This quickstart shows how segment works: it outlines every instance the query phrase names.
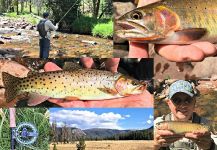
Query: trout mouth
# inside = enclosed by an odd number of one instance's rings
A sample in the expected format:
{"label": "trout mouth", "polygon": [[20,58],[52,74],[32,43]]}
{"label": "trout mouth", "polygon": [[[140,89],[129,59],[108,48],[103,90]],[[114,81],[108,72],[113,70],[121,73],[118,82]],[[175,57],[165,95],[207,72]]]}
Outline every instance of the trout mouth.
{"label": "trout mouth", "polygon": [[146,26],[143,25],[133,21],[117,21],[117,26],[118,24],[119,29],[117,28],[116,32],[115,30],[116,35],[124,39],[133,40],[131,41],[149,40],[149,37],[151,37],[155,35],[155,33]]}
{"label": "trout mouth", "polygon": [[117,24],[122,28],[122,29],[127,30],[135,29],[135,27],[131,25],[126,23],[121,22]]}
{"label": "trout mouth", "polygon": [[117,21],[117,25],[122,29],[120,30],[125,30],[127,32],[133,31],[134,32],[136,31],[141,34],[143,33],[144,34],[149,32],[151,30],[146,26],[144,26],[144,25],[137,22],[131,21]]}

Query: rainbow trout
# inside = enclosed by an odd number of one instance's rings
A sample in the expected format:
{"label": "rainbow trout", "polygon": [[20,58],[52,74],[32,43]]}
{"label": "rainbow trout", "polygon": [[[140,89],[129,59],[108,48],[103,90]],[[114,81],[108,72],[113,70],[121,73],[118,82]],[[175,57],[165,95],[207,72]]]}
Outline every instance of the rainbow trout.
{"label": "rainbow trout", "polygon": [[194,123],[187,122],[175,121],[165,121],[157,123],[155,127],[158,129],[163,129],[170,130],[177,134],[183,134],[188,132],[201,131],[210,131],[210,127],[205,125]]}
{"label": "rainbow trout", "polygon": [[162,0],[162,1],[147,5],[133,10],[120,17],[117,21],[117,25],[120,26],[120,30],[117,30],[116,33],[119,37],[127,39],[132,41],[143,42],[148,42],[160,44],[188,44],[192,43],[196,41],[209,41],[213,43],[217,42],[217,0]]}
{"label": "rainbow trout", "polygon": [[6,102],[9,102],[14,99],[19,95],[28,92],[30,96],[28,103],[31,107],[32,106],[36,105],[50,98],[57,98],[69,100],[93,100],[110,99],[123,97],[135,94],[139,94],[143,92],[145,85],[137,80],[126,76],[120,73],[114,73],[107,71],[98,70],[92,69],[78,69],[80,70],[65,71],[43,72],[45,73],[34,74],[24,78],[18,78],[4,72],[2,73],[4,86],[5,86],[5,92]]}

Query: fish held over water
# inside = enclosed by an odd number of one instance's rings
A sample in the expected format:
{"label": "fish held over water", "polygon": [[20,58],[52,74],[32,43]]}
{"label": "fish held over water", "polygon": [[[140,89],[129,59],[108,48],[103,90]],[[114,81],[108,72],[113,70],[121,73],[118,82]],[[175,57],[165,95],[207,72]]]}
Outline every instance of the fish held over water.
{"label": "fish held over water", "polygon": [[164,121],[162,122],[157,123],[155,127],[160,130],[162,130],[160,129],[166,130],[164,129],[169,130],[177,134],[184,134],[188,132],[203,131],[209,131],[212,129],[209,126],[200,124],[187,122],[175,121]]}
{"label": "fish held over water", "polygon": [[144,83],[140,82],[135,79],[126,76],[120,73],[114,73],[107,71],[98,70],[92,69],[78,69],[80,70],[66,71],[61,71],[47,72],[36,74],[34,74],[24,78],[18,78],[4,72],[2,73],[5,90],[6,102],[9,102],[17,97],[17,96],[28,92],[30,97],[28,103],[29,106],[33,106],[41,103],[49,98],[55,98],[69,100],[92,100],[111,99],[123,97],[132,95],[136,94],[140,94],[144,91],[145,87]]}
{"label": "fish held over water", "polygon": [[117,30],[116,33],[119,37],[127,39],[132,41],[143,42],[148,43],[148,42],[160,44],[188,44],[192,43],[196,41],[209,41],[214,43],[217,42],[217,0],[164,0],[159,2],[158,2],[141,7],[133,10],[120,17],[117,21],[117,25],[120,26],[120,30]]}

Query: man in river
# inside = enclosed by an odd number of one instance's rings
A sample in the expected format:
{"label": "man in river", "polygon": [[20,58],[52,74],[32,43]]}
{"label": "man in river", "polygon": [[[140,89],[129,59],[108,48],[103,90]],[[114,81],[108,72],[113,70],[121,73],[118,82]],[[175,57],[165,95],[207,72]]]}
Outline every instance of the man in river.
{"label": "man in river", "polygon": [[[195,96],[196,92],[193,87],[189,82],[182,80],[178,80],[171,85],[169,89],[168,100],[166,100],[167,103],[170,109],[171,113],[156,118],[154,122],[155,125],[160,122],[165,121],[182,121],[208,125],[210,124],[210,122],[204,118],[199,116],[194,112],[196,100]],[[212,150],[216,150],[217,148],[216,144],[214,142],[214,137],[212,137],[210,132],[208,131],[201,131],[191,132],[183,134],[176,134],[170,130],[168,130],[165,126],[165,129],[159,129],[155,128],[154,133],[154,149],[157,150]]]}
{"label": "man in river", "polygon": [[49,57],[50,43],[51,35],[51,31],[54,31],[58,29],[58,25],[57,23],[55,27],[52,22],[48,19],[49,15],[50,14],[46,12],[44,13],[43,14],[43,19],[41,20],[40,21],[37,26],[37,31],[39,31],[39,36],[40,36],[39,40],[40,50],[40,54],[39,58],[45,58],[45,59]]}

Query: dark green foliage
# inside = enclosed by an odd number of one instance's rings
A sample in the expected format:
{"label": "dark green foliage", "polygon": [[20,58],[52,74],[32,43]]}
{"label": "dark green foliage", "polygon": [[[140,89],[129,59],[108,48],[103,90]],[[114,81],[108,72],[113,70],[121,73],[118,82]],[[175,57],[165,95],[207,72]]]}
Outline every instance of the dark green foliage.
{"label": "dark green foliage", "polygon": [[78,144],[76,144],[77,150],[85,150],[86,144],[85,145],[85,141],[86,140],[82,139],[81,140],[80,139]]}
{"label": "dark green foliage", "polygon": [[72,28],[72,32],[75,33],[86,34],[90,34],[92,30],[93,27],[95,27],[93,26],[97,24],[97,20],[96,18],[92,18],[87,16],[83,16],[82,14],[82,16],[78,18],[73,22],[71,26]]}
{"label": "dark green foliage", "polygon": [[6,4],[5,0],[0,0],[0,13],[2,13],[6,12]]}
{"label": "dark green foliage", "polygon": [[87,140],[153,140],[153,128],[148,128],[150,129],[142,130],[137,130],[133,131],[129,130],[121,130],[103,129],[93,129],[85,130],[83,131],[87,134],[86,139]]}
{"label": "dark green foliage", "polygon": [[98,17],[98,18],[107,17],[111,18],[113,14],[113,1],[111,0],[105,0],[104,4],[102,6],[101,11]]}
{"label": "dark green foliage", "polygon": [[86,34],[91,34],[94,27],[95,26],[99,23],[107,23],[111,20],[107,19],[98,19],[86,16],[83,16],[82,14],[82,16],[78,18],[72,23],[71,28],[72,26],[72,31],[73,33]]}
{"label": "dark green foliage", "polygon": [[[66,14],[66,15],[63,20],[62,19],[62,23],[69,24],[71,24],[79,15],[80,17],[80,12],[79,8],[81,1],[82,0],[48,0],[47,5],[46,5],[48,9],[52,12],[53,15],[52,16],[55,22],[59,22],[62,17]],[[72,6],[72,8],[67,15],[67,12]]]}

